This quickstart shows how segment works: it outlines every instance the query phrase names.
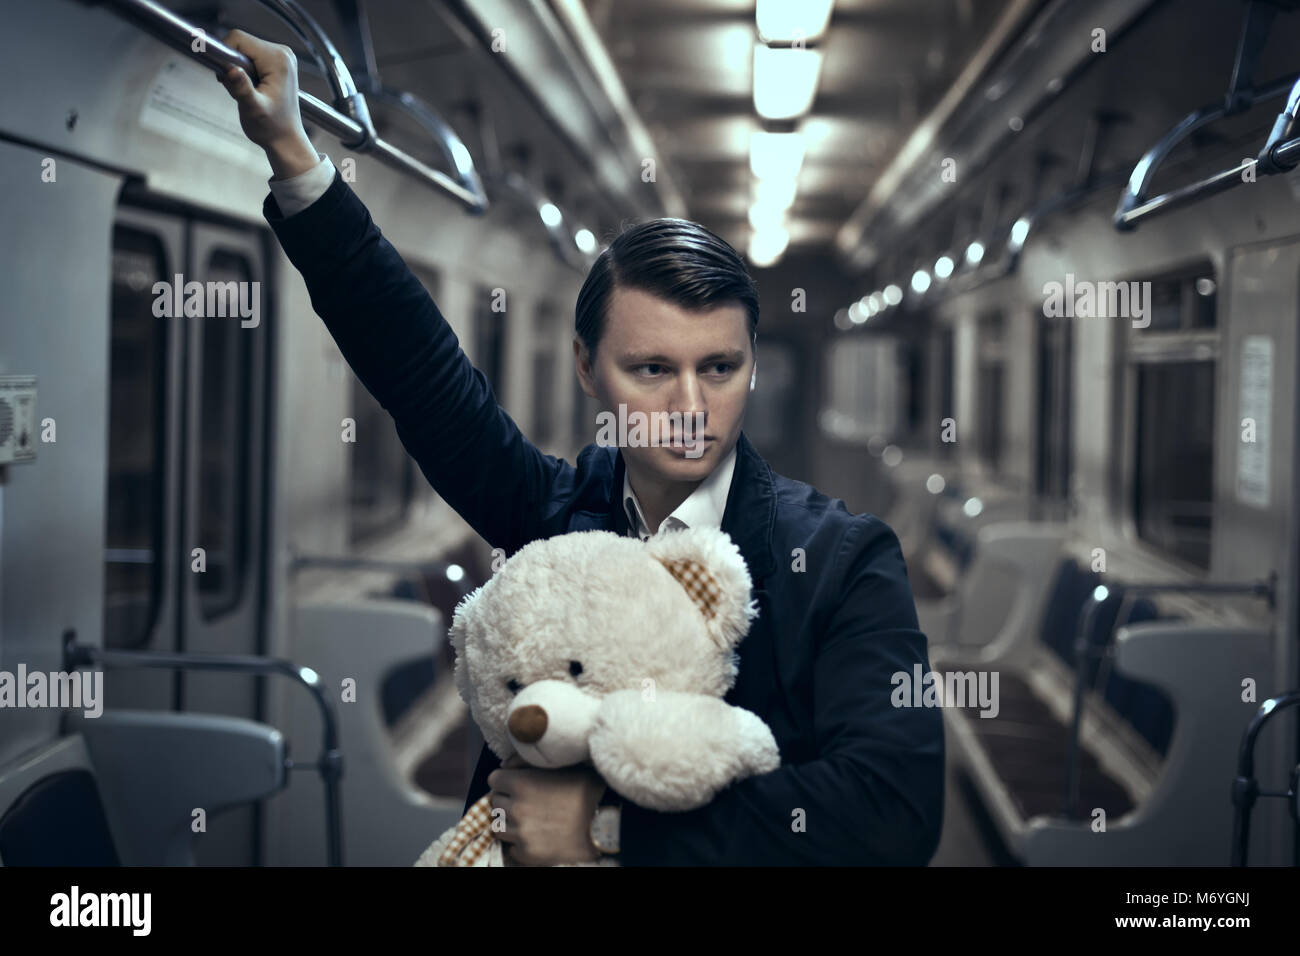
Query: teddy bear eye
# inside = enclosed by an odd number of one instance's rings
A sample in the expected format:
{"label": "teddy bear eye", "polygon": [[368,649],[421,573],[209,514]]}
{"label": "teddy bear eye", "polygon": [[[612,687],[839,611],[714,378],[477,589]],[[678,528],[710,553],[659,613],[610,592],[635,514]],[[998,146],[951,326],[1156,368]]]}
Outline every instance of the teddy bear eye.
{"label": "teddy bear eye", "polygon": [[515,679],[511,678],[506,683],[507,688],[511,694],[517,694],[522,689],[522,685]]}
{"label": "teddy bear eye", "polygon": [[569,663],[569,670],[571,675],[576,678],[583,672],[583,668],[580,662],[572,659]]}

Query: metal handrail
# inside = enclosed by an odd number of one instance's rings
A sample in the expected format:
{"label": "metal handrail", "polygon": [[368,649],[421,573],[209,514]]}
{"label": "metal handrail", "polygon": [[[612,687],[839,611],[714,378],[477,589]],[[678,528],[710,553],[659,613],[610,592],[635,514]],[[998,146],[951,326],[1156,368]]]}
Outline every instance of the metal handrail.
{"label": "metal handrail", "polygon": [[362,129],[362,136],[357,142],[342,142],[345,147],[364,152],[377,137],[366,101],[339,52],[326,33],[295,0],[258,0],[261,4],[275,14],[293,30],[325,73],[333,94],[335,107],[353,119]]}
{"label": "metal handrail", "polygon": [[371,558],[354,555],[316,555],[291,552],[289,558],[289,572],[296,573],[307,569],[373,571],[409,575],[435,574],[444,577],[457,587],[461,597],[465,597],[473,590],[472,583],[467,573],[459,581],[448,576],[446,572],[451,567],[451,563],[440,561],[399,561]]}
{"label": "metal handrail", "polygon": [[[430,104],[414,94],[388,86],[374,80],[372,74],[362,74],[359,86],[371,99],[401,110],[428,132],[461,186],[470,193],[479,198],[484,209],[490,203],[469,150],[456,132]],[[327,80],[329,73],[316,63],[306,62],[299,65],[300,72],[305,72]]]}
{"label": "metal handrail", "polygon": [[1300,704],[1300,691],[1293,691],[1278,697],[1272,698],[1262,703],[1243,734],[1238,761],[1238,772],[1232,786],[1232,800],[1234,807],[1233,843],[1231,866],[1244,868],[1248,857],[1251,812],[1257,797],[1281,797],[1289,800],[1292,819],[1300,828],[1300,764],[1293,771],[1289,788],[1286,792],[1261,791],[1254,773],[1254,748],[1258,735],[1268,721],[1282,711]]}
{"label": "metal handrail", "polygon": [[[489,202],[481,189],[477,192],[443,172],[427,165],[375,135],[365,102],[333,45],[317,26],[313,32],[305,23],[315,23],[290,0],[259,0],[288,22],[320,63],[343,113],[303,90],[298,91],[299,106],[303,115],[335,136],[346,146],[371,155],[389,167],[418,178],[455,199],[471,212],[483,213]],[[241,68],[255,85],[259,79],[250,59],[153,0],[101,0],[120,15],[179,52],[222,76],[232,65]]]}
{"label": "metal handrail", "polygon": [[[564,212],[526,177],[505,167],[496,133],[496,127],[487,104],[480,102],[471,109],[483,149],[485,174],[491,185],[527,205],[540,220],[556,255],[564,264],[582,272],[591,265],[591,257],[577,248],[574,237],[564,228]],[[541,208],[548,203],[560,213],[560,221],[553,223],[547,222]]]}
{"label": "metal handrail", "polygon": [[[328,866],[343,866],[340,794],[340,782],[343,771],[343,756],[340,749],[337,719],[318,674],[309,668],[297,666],[287,660],[246,655],[216,655],[142,651],[111,650],[77,643],[75,632],[70,630],[64,633],[64,668],[70,671],[89,666],[112,668],[154,668],[184,670],[204,670],[287,677],[303,685],[311,694],[321,714],[322,726],[322,750],[314,767],[320,773],[324,787]],[[297,769],[298,765],[289,762],[287,769]]]}
{"label": "metal handrail", "polygon": [[1089,595],[1080,611],[1074,646],[1074,678],[1073,709],[1065,772],[1065,795],[1063,812],[1066,817],[1073,817],[1078,803],[1080,779],[1082,717],[1087,686],[1085,664],[1104,655],[1110,645],[1112,636],[1127,620],[1127,616],[1117,613],[1116,619],[1104,641],[1094,647],[1090,639],[1098,609],[1114,593],[1120,593],[1131,614],[1131,600],[1139,596],[1174,593],[1197,594],[1238,594],[1263,598],[1272,610],[1276,605],[1277,573],[1273,571],[1267,579],[1244,582],[1171,582],[1118,584],[1105,586],[1106,594],[1098,594],[1103,589],[1100,585]]}
{"label": "metal handrail", "polygon": [[[1300,91],[1300,74],[1294,74],[1259,91],[1241,95],[1236,101],[1194,111],[1182,119],[1142,157],[1132,171],[1113,218],[1114,226],[1121,231],[1133,230],[1138,222],[1154,215],[1187,205],[1196,200],[1218,194],[1244,182],[1243,173],[1252,169],[1265,174],[1274,174],[1290,170],[1300,163],[1300,137],[1284,140],[1289,135],[1295,119]],[[1149,199],[1147,193],[1156,172],[1172,151],[1195,130],[1240,111],[1254,103],[1278,97],[1289,91],[1288,104],[1277,118],[1267,142],[1256,158],[1248,159],[1193,183]]]}
{"label": "metal handrail", "polygon": [[479,198],[485,209],[488,201],[484,187],[471,155],[461,138],[433,107],[415,94],[380,84],[368,87],[372,97],[404,111],[429,132],[462,186]]}

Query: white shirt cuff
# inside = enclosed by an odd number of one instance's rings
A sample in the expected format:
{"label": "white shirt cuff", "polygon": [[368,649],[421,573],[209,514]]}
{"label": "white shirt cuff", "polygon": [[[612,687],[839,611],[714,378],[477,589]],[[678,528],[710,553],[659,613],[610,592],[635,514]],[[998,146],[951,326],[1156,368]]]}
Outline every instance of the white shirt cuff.
{"label": "white shirt cuff", "polygon": [[282,180],[269,179],[268,185],[284,217],[290,217],[310,206],[326,192],[334,179],[335,169],[329,157],[322,153],[318,152],[321,161],[315,167],[299,175]]}

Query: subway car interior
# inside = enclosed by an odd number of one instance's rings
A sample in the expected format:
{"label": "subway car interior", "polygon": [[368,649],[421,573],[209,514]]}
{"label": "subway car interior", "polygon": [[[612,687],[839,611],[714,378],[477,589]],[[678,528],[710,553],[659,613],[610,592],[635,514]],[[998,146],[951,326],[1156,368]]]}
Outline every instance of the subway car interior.
{"label": "subway car interior", "polygon": [[[252,61],[223,41],[235,29],[294,51],[303,127],[433,299],[502,408],[539,450],[572,463],[596,438],[599,407],[575,375],[573,305],[596,258],[629,224],[665,216],[701,223],[741,254],[763,304],[743,434],[772,469],[885,522],[897,536],[940,696],[944,749],[943,819],[930,867],[1295,866],[1300,862],[1300,497],[1296,375],[1300,352],[1300,4],[1292,0],[6,0],[0,37],[0,831],[2,866],[406,866],[461,817],[484,739],[457,685],[449,628],[458,605],[493,577],[500,556],[424,478],[385,408],[353,373],[263,213],[272,171],[215,75]],[[220,316],[187,311],[189,283],[238,290]]]}

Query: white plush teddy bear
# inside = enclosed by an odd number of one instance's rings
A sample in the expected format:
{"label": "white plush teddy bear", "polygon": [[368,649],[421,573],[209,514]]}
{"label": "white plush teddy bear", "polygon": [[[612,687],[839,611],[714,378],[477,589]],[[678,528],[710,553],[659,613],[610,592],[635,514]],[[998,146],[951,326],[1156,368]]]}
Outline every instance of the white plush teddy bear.
{"label": "white plush teddy bear", "polygon": [[[615,792],[641,807],[661,811],[686,811],[706,804],[732,781],[778,768],[780,754],[770,729],[757,715],[721,700],[737,677],[736,649],[758,610],[750,598],[751,579],[739,551],[727,535],[718,529],[696,528],[662,533],[645,542],[604,531],[575,532],[529,543],[456,607],[450,635],[456,654],[455,677],[459,691],[491,750],[503,761],[516,753],[534,767],[557,768],[589,762]],[[416,865],[503,865],[502,843],[493,836],[487,795],[422,854]]]}

